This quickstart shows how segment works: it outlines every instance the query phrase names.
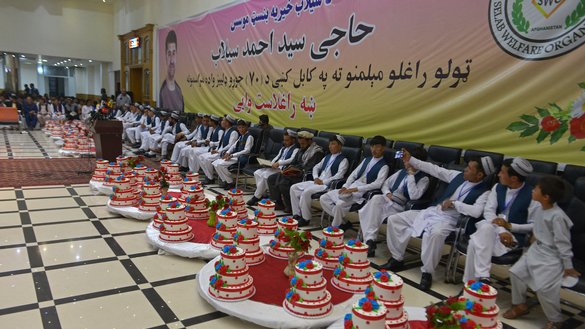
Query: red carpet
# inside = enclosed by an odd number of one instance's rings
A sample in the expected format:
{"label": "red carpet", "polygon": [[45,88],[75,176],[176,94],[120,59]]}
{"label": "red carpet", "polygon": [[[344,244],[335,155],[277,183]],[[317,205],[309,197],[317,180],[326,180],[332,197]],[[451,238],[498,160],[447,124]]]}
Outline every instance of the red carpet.
{"label": "red carpet", "polygon": [[211,242],[213,234],[216,232],[215,228],[209,227],[206,220],[189,220],[188,223],[192,228],[192,232],[194,233],[194,237],[189,242],[206,244]]}
{"label": "red carpet", "polygon": [[95,158],[59,158],[57,159],[0,159],[0,187],[15,187],[30,186],[53,185],[80,184],[88,183],[93,173],[79,173],[77,172],[89,171],[93,172],[95,165]]}

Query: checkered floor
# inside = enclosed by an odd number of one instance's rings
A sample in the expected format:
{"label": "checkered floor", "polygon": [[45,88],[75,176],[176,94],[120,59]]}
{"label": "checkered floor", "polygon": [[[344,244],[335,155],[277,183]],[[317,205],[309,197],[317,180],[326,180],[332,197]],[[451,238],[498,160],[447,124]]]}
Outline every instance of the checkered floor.
{"label": "checkered floor", "polygon": [[[0,188],[0,308],[0,328],[223,328],[261,328],[255,325],[216,311],[199,296],[196,277],[205,261],[160,254],[149,245],[145,236],[145,222],[122,218],[107,211],[105,196],[93,196],[87,184],[82,185],[11,188]],[[443,283],[443,267],[438,268],[432,291],[426,293],[419,290],[420,264],[413,253],[406,270],[399,272],[406,282],[403,292],[407,305],[421,307],[458,293],[462,286]],[[10,150],[18,142],[23,149],[37,147],[39,153],[51,156],[54,144],[38,131],[29,135],[13,136],[11,132],[3,132]],[[520,320],[505,321],[507,328],[541,328],[545,321],[541,309],[532,298],[531,314]],[[563,304],[563,310],[568,318],[564,328],[580,328],[585,322],[585,307],[575,308]],[[509,284],[498,280],[495,284],[499,291],[498,304],[503,311],[510,306]],[[383,264],[389,256],[385,243],[380,243],[372,263]],[[310,227],[317,239],[322,237],[319,226]],[[210,186],[211,193],[226,192],[215,186]],[[348,231],[345,239],[355,238],[356,231]],[[319,224],[317,216],[311,222]],[[18,152],[11,152],[13,157],[18,156]]]}
{"label": "checkered floor", "polygon": [[41,130],[27,131],[22,132],[4,127],[5,128],[0,129],[0,159],[44,158],[56,158],[65,157],[59,154],[59,147],[47,136]]}

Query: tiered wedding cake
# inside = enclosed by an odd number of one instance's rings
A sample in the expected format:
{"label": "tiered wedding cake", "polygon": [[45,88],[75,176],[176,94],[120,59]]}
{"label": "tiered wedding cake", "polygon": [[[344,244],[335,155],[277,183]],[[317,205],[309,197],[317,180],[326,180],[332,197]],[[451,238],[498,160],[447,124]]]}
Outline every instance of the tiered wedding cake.
{"label": "tiered wedding cake", "polygon": [[306,318],[314,318],[325,317],[333,310],[333,306],[331,302],[331,294],[326,290],[327,282],[323,276],[323,268],[321,263],[311,260],[306,260],[296,264],[294,277],[290,280],[291,288],[287,291],[283,306],[286,311],[295,316]]}
{"label": "tiered wedding cake", "polygon": [[121,171],[121,166],[114,162],[110,162],[106,171],[106,176],[104,180],[105,181],[104,185],[107,186],[114,186],[114,183],[117,178],[123,175]]}
{"label": "tiered wedding cake", "polygon": [[144,176],[143,181],[154,181],[158,182],[160,179],[159,180],[158,170],[151,168],[147,168],[144,173]]}
{"label": "tiered wedding cake", "polygon": [[240,190],[235,188],[228,191],[229,198],[231,199],[230,204],[230,206],[233,210],[234,211],[238,213],[238,219],[247,219],[248,217],[248,213],[243,197],[243,192]]}
{"label": "tiered wedding cake", "polygon": [[351,313],[345,315],[344,320],[344,328],[354,329],[377,329],[394,328],[386,324],[387,310],[383,303],[378,301],[371,287],[368,287],[365,292],[366,296],[358,300],[353,306]]}
{"label": "tiered wedding cake", "polygon": [[472,320],[482,328],[502,328],[502,323],[497,319],[499,312],[499,308],[496,304],[497,290],[489,285],[477,281],[471,280],[465,285],[462,299],[474,303],[465,311],[467,318]]}
{"label": "tiered wedding cake", "polygon": [[92,180],[100,182],[105,180],[106,176],[106,171],[107,173],[109,163],[108,160],[106,160],[100,159],[96,161],[96,168],[92,177]]}
{"label": "tiered wedding cake", "polygon": [[235,232],[233,239],[237,246],[243,249],[246,253],[246,261],[248,265],[256,265],[262,263],[265,259],[264,253],[260,246],[260,240],[258,236],[257,229],[259,224],[255,221],[249,218],[239,220],[237,224],[236,234]]}
{"label": "tiered wedding cake", "polygon": [[373,290],[376,296],[380,302],[384,303],[388,311],[386,319],[392,323],[393,327],[404,325],[408,322],[408,317],[406,313],[403,309],[404,303],[404,299],[401,293],[403,284],[403,280],[397,275],[382,270],[382,271],[374,273]]}
{"label": "tiered wedding cake", "polygon": [[177,202],[177,199],[168,195],[164,195],[166,196],[162,196],[159,200],[159,205],[153,219],[153,226],[156,228],[160,228],[164,221],[167,217],[166,210],[170,205]]}
{"label": "tiered wedding cake", "polygon": [[150,181],[144,183],[142,187],[142,199],[139,204],[139,210],[147,212],[155,212],[160,205],[161,191],[159,183],[154,181]]}
{"label": "tiered wedding cake", "polygon": [[169,205],[166,209],[166,217],[159,229],[160,233],[159,238],[164,241],[169,242],[185,242],[191,240],[193,237],[192,228],[187,223],[187,219],[185,215],[185,206],[177,202],[176,202]]}
{"label": "tiered wedding cake", "polygon": [[193,171],[190,171],[186,174],[186,178],[190,180],[200,181],[199,180],[199,174],[197,173],[191,172]]}
{"label": "tiered wedding cake", "polygon": [[209,220],[209,213],[207,205],[208,201],[205,197],[203,189],[199,181],[195,180],[190,180],[186,177],[181,190],[182,194],[180,201],[186,205],[186,214],[188,219],[199,220]]}
{"label": "tiered wedding cake", "polygon": [[[288,259],[288,254],[296,251],[290,246],[290,242],[288,237],[286,234],[286,229],[296,231],[298,228],[298,221],[291,217],[283,217],[277,221],[278,228],[274,233],[275,239],[270,240],[268,252],[272,257],[283,259]],[[299,253],[299,257],[301,257],[303,253]]]}
{"label": "tiered wedding cake", "polygon": [[232,245],[233,243],[233,236],[235,233],[237,225],[237,213],[234,212],[228,207],[221,210],[218,210],[216,214],[217,221],[216,228],[216,232],[212,238],[211,245],[217,249],[221,249],[225,246]]}
{"label": "tiered wedding cake", "polygon": [[319,241],[319,247],[314,254],[317,260],[323,264],[324,268],[329,269],[334,269],[339,263],[339,257],[342,253],[344,249],[343,238],[345,232],[337,227],[330,226],[322,230],[325,237]]}
{"label": "tiered wedding cake", "polygon": [[180,185],[181,185],[183,180],[179,170],[180,166],[177,164],[169,164],[167,167],[167,172],[166,177],[165,177],[168,183],[173,186]]}
{"label": "tiered wedding cake", "polygon": [[114,195],[110,196],[110,205],[114,207],[119,207],[134,206],[138,203],[138,199],[135,193],[135,190],[131,188],[130,179],[123,176],[117,177],[114,182],[114,188],[113,186]]}
{"label": "tiered wedding cake", "polygon": [[334,276],[332,279],[332,284],[343,291],[355,293],[364,291],[371,283],[373,278],[369,270],[370,262],[367,257],[368,246],[360,241],[354,240],[350,240],[345,245],[343,254],[339,258],[339,264],[334,271]]}
{"label": "tiered wedding cake", "polygon": [[211,296],[219,300],[226,301],[239,301],[247,299],[255,293],[255,288],[253,283],[253,279],[248,273],[249,270],[245,260],[245,251],[233,245],[229,245],[222,248],[220,253],[221,257],[215,264],[215,274],[210,277],[210,281],[209,292]]}
{"label": "tiered wedding cake", "polygon": [[257,203],[259,209],[255,211],[255,219],[259,222],[258,233],[261,235],[273,235],[277,228],[276,217],[274,213],[275,204],[271,200],[267,199],[263,199]]}

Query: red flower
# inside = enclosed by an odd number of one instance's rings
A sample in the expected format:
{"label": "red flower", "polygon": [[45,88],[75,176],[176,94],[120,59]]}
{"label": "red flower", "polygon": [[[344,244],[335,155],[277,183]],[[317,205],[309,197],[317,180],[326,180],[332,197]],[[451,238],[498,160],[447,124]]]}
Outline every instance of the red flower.
{"label": "red flower", "polygon": [[288,223],[292,223],[293,222],[293,218],[289,217],[288,216],[287,221]]}
{"label": "red flower", "polygon": [[303,282],[302,279],[298,279],[296,282],[296,286],[297,288],[302,287]]}
{"label": "red flower", "polygon": [[314,268],[314,264],[312,262],[308,262],[306,267],[308,268],[306,269],[312,269]]}
{"label": "red flower", "polygon": [[349,263],[349,258],[348,257],[344,257],[343,260],[343,264],[345,265]]}
{"label": "red flower", "polygon": [[352,320],[348,320],[344,322],[344,329],[351,329],[353,328],[353,324]]}
{"label": "red flower", "polygon": [[375,298],[375,294],[374,291],[369,291],[368,295],[367,293],[367,298],[369,299],[373,299]]}
{"label": "red flower", "polygon": [[224,265],[219,268],[219,273],[221,274],[225,274],[227,271],[227,266]]}
{"label": "red flower", "polygon": [[343,269],[339,274],[339,277],[346,277],[346,273]]}
{"label": "red flower", "polygon": [[312,239],[312,233],[309,231],[305,231],[306,237],[308,240]]}
{"label": "red flower", "polygon": [[480,290],[483,292],[489,292],[489,290],[490,290],[488,285],[484,284],[480,287]]}
{"label": "red flower", "polygon": [[467,283],[467,285],[471,285],[476,281],[474,280],[469,280]]}
{"label": "red flower", "polygon": [[444,314],[442,315],[447,315],[451,313],[451,309],[447,306],[441,306],[439,309],[439,313]]}
{"label": "red flower", "polygon": [[332,243],[331,241],[326,241],[326,248],[331,248],[333,244]]}
{"label": "red flower", "polygon": [[215,197],[217,201],[219,201],[223,199],[223,195],[221,194],[219,194]]}
{"label": "red flower", "polygon": [[573,118],[570,122],[570,131],[571,135],[578,139],[584,139],[585,137],[585,115],[581,115],[583,116],[577,118]]}
{"label": "red flower", "polygon": [[300,298],[299,294],[296,293],[292,295],[291,298],[291,302],[297,302]]}
{"label": "red flower", "polygon": [[371,302],[367,301],[362,304],[362,310],[367,311],[365,312],[370,312],[372,310],[373,306]]}
{"label": "red flower", "polygon": [[226,203],[223,208],[224,209],[228,209],[229,207],[228,203],[227,205]]}
{"label": "red flower", "polygon": [[217,211],[219,207],[218,204],[214,203],[211,207],[212,211]]}
{"label": "red flower", "polygon": [[388,282],[389,280],[389,276],[385,275],[383,275],[380,277],[380,281],[384,282]]}
{"label": "red flower", "polygon": [[474,303],[473,307],[472,308],[473,312],[475,313],[479,313],[483,312],[483,308],[481,304],[477,303]]}

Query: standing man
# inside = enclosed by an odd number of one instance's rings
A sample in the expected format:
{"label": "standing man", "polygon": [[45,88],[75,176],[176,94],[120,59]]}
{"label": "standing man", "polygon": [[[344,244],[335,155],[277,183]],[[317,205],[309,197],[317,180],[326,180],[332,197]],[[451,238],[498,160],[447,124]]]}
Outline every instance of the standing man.
{"label": "standing man", "polygon": [[132,101],[130,96],[127,94],[126,90],[122,89],[120,94],[117,96],[116,101],[117,106],[124,107],[124,106],[128,106],[130,105]]}
{"label": "standing man", "polygon": [[160,106],[166,108],[179,112],[184,112],[184,101],[181,89],[175,80],[175,76],[177,55],[177,37],[175,31],[171,30],[166,36],[165,45],[165,49],[167,69],[166,77],[160,88],[159,98]]}
{"label": "standing man", "polygon": [[484,209],[484,219],[476,224],[477,232],[471,235],[468,244],[463,282],[473,279],[477,279],[485,283],[490,283],[491,260],[493,256],[499,257],[507,253],[514,248],[524,246],[528,243],[525,236],[533,230],[533,217],[539,205],[537,201],[532,200],[532,193],[533,187],[525,182],[526,176],[533,172],[532,164],[523,158],[505,159],[498,175],[499,181],[491,190]]}

